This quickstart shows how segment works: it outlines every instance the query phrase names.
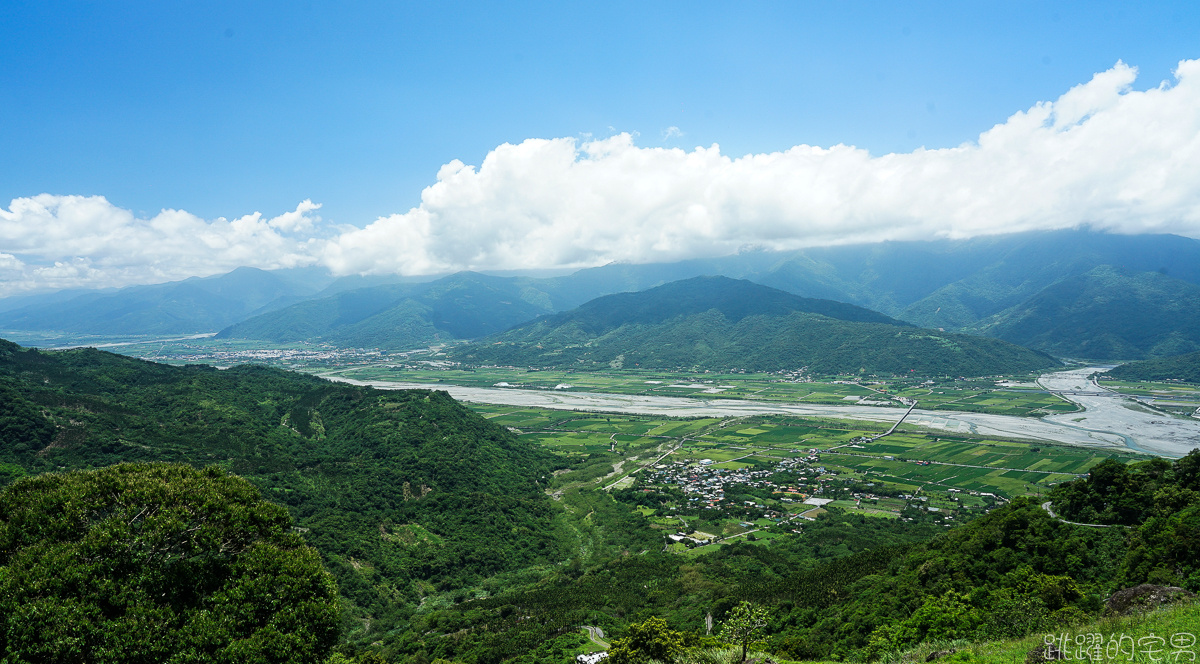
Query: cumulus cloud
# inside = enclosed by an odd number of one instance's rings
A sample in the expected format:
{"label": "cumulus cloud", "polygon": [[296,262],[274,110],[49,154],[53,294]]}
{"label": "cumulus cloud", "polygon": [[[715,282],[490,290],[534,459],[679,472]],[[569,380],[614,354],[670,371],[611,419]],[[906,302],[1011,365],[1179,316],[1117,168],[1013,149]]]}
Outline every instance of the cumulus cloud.
{"label": "cumulus cloud", "polygon": [[441,167],[416,208],[375,220],[362,228],[324,226],[312,201],[271,219],[256,213],[233,219],[204,220],[181,210],[165,210],[146,220],[99,197],[42,195],[14,200],[8,210],[0,209],[0,295],[33,288],[124,285],[219,273],[243,265],[270,268],[323,264],[337,274],[433,274],[465,269],[506,269],[592,266],[614,261],[650,262],[729,254],[749,247],[782,250],[829,244],[947,238],[1082,226],[1122,233],[1174,233],[1200,238],[1200,61],[1182,61],[1172,81],[1144,91],[1133,90],[1137,70],[1121,62],[1052,101],[1039,103],[982,133],[977,140],[955,147],[876,156],[854,146],[796,146],[780,152],[732,157],[715,145],[690,150],[638,146],[636,133],[600,138],[533,139],[494,148],[477,167],[455,160]]}
{"label": "cumulus cloud", "polygon": [[312,213],[321,206],[305,200],[295,210],[267,220],[258,212],[233,219],[205,220],[184,211],[168,209],[146,220],[99,197],[42,195],[15,199],[7,210],[0,210],[0,296],[25,290],[76,287],[105,287],[157,282],[221,273],[243,265],[268,269],[314,264],[313,248],[317,240],[301,232],[312,230],[319,218]]}
{"label": "cumulus cloud", "polygon": [[1183,61],[1176,71],[1176,82],[1143,91],[1132,90],[1136,69],[1120,62],[1053,101],[1040,103],[981,134],[978,140],[958,147],[874,156],[854,146],[796,146],[781,152],[730,157],[716,145],[691,150],[639,147],[628,133],[598,140],[534,139],[495,148],[477,168],[455,161],[442,168],[416,208],[340,235],[324,246],[321,259],[337,272],[422,273],[463,269],[591,266],[611,261],[663,261],[731,253],[746,247],[785,249],[828,244],[970,236],[1085,225],[1122,233],[1167,232],[1200,237],[1200,61]]}

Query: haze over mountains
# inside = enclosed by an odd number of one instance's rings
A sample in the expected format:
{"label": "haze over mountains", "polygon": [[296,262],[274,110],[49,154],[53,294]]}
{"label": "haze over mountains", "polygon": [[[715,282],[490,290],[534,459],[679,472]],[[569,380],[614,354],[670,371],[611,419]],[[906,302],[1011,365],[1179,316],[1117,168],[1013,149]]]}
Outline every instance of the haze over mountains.
{"label": "haze over mountains", "polygon": [[67,300],[56,294],[0,305],[0,330],[61,331],[82,334],[160,334],[218,332],[221,336],[282,342],[303,340],[398,349],[457,339],[473,339],[500,332],[544,314],[567,311],[599,296],[645,289],[696,276],[717,275],[746,279],[801,296],[851,304],[921,327],[989,336],[1060,356],[1100,359],[1135,359],[1170,356],[1200,349],[1200,321],[1194,313],[1200,300],[1200,241],[1172,235],[1117,235],[1077,230],[920,242],[892,242],[780,252],[750,251],[720,258],[656,264],[614,264],[550,278],[500,276],[462,273],[422,283],[395,277],[331,277],[311,269],[268,272],[244,268],[222,276],[104,292],[83,293]]}

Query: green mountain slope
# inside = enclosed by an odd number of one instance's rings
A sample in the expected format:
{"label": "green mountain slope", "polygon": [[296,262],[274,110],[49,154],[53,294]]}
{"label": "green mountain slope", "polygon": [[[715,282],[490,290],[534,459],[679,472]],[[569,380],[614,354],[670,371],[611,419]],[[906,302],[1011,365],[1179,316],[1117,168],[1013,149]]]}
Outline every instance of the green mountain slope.
{"label": "green mountain slope", "polygon": [[554,467],[554,458],[469,411],[442,392],[373,390],[261,367],[243,366],[221,371],[204,366],[169,367],[89,349],[43,353],[0,342],[0,482],[36,472],[103,466],[122,461],[174,461],[200,466],[218,464],[253,481],[270,498],[287,506],[308,541],[319,549],[354,614],[382,629],[397,625],[428,592],[457,588],[497,573],[559,559],[551,527],[552,510],[541,485]]}
{"label": "green mountain slope", "polygon": [[602,297],[571,311],[549,316],[464,347],[449,350],[449,357],[470,363],[570,367],[618,366],[656,368],[741,369],[759,371],[795,370],[805,367],[816,373],[915,373],[923,375],[977,375],[1031,371],[1055,365],[1053,358],[1000,341],[921,329],[853,305],[796,296],[750,282],[719,277],[695,277],[644,291]]}
{"label": "green mountain slope", "polygon": [[751,251],[724,257],[655,264],[612,264],[542,281],[538,287],[552,295],[559,310],[574,307],[593,298],[617,292],[643,290],[677,280],[713,274],[745,279],[804,296],[852,303],[926,327],[953,329],[968,325],[1014,305],[1062,279],[1082,274],[1099,265],[1120,265],[1130,270],[1159,272],[1193,284],[1200,284],[1200,241],[1173,235],[1117,235],[1081,230],[1063,230],[948,240],[893,242],[804,249],[790,252]]}
{"label": "green mountain slope", "polygon": [[1200,351],[1150,360],[1145,360],[1123,364],[1109,371],[1106,375],[1116,379],[1134,381],[1155,381],[1178,380],[1193,383],[1200,383]]}
{"label": "green mountain slope", "polygon": [[1057,355],[1098,359],[1137,359],[1180,354],[1200,349],[1200,287],[1156,272],[1134,272],[1109,266],[1100,266],[1078,276],[1066,279],[1042,290],[1033,297],[990,318],[975,327],[975,331]]}
{"label": "green mountain slope", "polygon": [[341,292],[331,296],[302,302],[283,309],[251,318],[221,331],[218,337],[257,339],[277,342],[322,341],[344,346],[401,349],[456,339],[470,339],[503,330],[552,310],[544,293],[523,286],[518,280],[464,272],[428,283],[389,284]]}
{"label": "green mountain slope", "polygon": [[[220,277],[102,292],[33,295],[0,300],[0,330],[52,330],[80,334],[148,334],[211,331],[242,323],[227,330],[230,336],[277,341],[319,340],[350,346],[409,347],[451,339],[469,339],[497,332],[545,313],[565,311],[604,295],[639,291],[687,278],[716,274],[752,281],[801,296],[851,303],[924,327],[970,333],[1013,307],[1029,306],[1043,290],[1104,265],[1120,266],[1131,273],[1156,273],[1173,278],[1172,288],[1200,284],[1200,241],[1172,235],[1121,236],[1079,229],[948,240],[880,243],[807,249],[788,252],[748,251],[729,256],[652,264],[612,264],[555,277],[455,275],[437,280],[391,276],[349,276],[336,279],[313,269],[274,271],[239,270]],[[1102,308],[1077,317],[1085,327],[1080,331],[1061,326],[1046,337],[1046,348],[1086,341],[1093,346],[1111,346],[1111,339],[1091,338],[1093,323],[1105,323]],[[441,292],[449,282],[458,293]]]}

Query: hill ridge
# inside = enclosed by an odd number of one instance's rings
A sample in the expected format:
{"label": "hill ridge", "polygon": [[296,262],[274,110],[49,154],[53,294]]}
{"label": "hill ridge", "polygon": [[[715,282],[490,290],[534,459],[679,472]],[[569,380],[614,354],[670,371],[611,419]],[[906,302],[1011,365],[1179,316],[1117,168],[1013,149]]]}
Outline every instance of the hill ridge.
{"label": "hill ridge", "polygon": [[637,292],[603,296],[570,311],[541,317],[462,347],[447,349],[448,358],[469,363],[587,368],[598,367],[682,368],[715,370],[792,371],[807,370],[814,373],[877,373],[935,375],[984,375],[1033,371],[1057,364],[1050,356],[993,339],[923,329],[853,305],[797,296],[760,284],[723,277],[696,277]]}

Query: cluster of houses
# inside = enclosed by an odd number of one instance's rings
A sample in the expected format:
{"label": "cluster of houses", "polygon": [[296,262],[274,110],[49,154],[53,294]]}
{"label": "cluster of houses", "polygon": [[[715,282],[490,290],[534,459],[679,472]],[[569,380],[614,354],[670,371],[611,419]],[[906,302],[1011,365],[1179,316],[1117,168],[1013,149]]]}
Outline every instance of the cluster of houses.
{"label": "cluster of houses", "polygon": [[[656,465],[647,479],[649,483],[676,486],[684,492],[691,503],[702,503],[705,509],[717,509],[734,507],[768,509],[766,505],[751,500],[735,506],[725,501],[725,486],[730,485],[743,485],[747,487],[768,489],[783,502],[801,502],[812,494],[821,492],[819,477],[827,473],[824,467],[813,465],[819,462],[818,450],[812,448],[807,456],[780,460],[772,469],[758,470],[751,467],[735,469],[717,468],[712,459],[702,459],[694,463],[679,461]],[[813,476],[813,483],[799,482],[794,485],[782,485],[767,479],[779,472],[794,472]]]}
{"label": "cluster of houses", "polygon": [[377,349],[356,349],[338,348],[331,346],[314,344],[304,348],[267,348],[232,350],[223,350],[200,346],[186,346],[190,352],[186,351],[166,354],[158,352],[138,356],[144,359],[162,361],[183,361],[189,363],[211,363],[219,365],[230,365],[253,363],[281,366],[292,366],[315,363],[332,364],[342,364],[366,362],[378,362],[385,353]]}

